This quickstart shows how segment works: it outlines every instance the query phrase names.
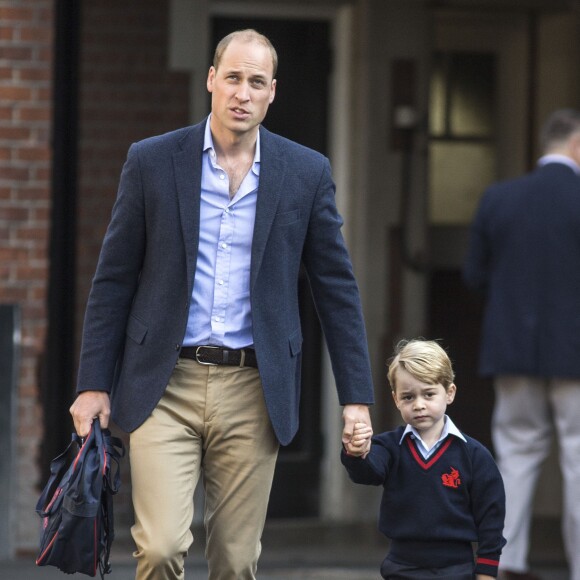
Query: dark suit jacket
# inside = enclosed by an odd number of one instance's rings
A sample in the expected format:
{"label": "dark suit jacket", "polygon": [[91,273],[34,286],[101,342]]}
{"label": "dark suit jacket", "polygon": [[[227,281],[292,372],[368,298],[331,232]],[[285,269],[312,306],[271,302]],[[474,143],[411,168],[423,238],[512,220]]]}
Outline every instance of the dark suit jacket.
{"label": "dark suit jacket", "polygon": [[580,377],[580,179],[571,168],[561,163],[550,163],[520,178],[494,185],[485,192],[473,223],[469,251],[464,267],[464,279],[468,285],[486,291],[486,305],[482,331],[480,370],[483,375],[522,374],[549,377]]}
{"label": "dark suit jacket", "polygon": [[[196,264],[199,235],[202,148],[205,122],[131,145],[122,173],[118,195],[102,248],[86,312],[77,390],[104,390],[112,392],[112,418],[124,430],[133,431],[150,415],[162,395],[176,362],[185,332]],[[301,261],[305,265],[332,361],[340,403],[373,403],[373,391],[365,330],[356,282],[340,230],[342,221],[336,209],[329,163],[322,155],[260,128],[261,164],[251,262],[250,290],[255,347],[266,403],[275,432],[281,444],[288,444],[298,429],[302,335],[298,304],[298,278]]]}

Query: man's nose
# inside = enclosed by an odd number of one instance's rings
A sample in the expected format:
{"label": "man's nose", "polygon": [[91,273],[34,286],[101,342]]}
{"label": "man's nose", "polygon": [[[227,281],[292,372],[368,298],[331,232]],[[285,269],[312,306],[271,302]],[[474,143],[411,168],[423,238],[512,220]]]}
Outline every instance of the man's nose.
{"label": "man's nose", "polygon": [[247,84],[245,83],[241,83],[238,87],[238,88],[236,92],[236,98],[240,101],[244,102],[248,100],[249,100],[249,88]]}

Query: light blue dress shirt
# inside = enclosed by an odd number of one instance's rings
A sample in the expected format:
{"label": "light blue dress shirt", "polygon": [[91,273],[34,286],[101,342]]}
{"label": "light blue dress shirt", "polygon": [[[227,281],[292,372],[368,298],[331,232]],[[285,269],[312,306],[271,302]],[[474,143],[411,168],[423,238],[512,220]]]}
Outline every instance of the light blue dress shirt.
{"label": "light blue dress shirt", "polygon": [[253,164],[233,198],[229,198],[229,181],[227,173],[218,165],[208,119],[205,132],[202,163],[199,247],[187,328],[183,345],[214,345],[235,348],[241,348],[253,345],[252,320],[250,302],[250,276],[251,254],[260,166],[260,139],[258,134]]}
{"label": "light blue dress shirt", "polygon": [[440,436],[436,443],[430,448],[425,444],[417,430],[408,423],[399,442],[401,444],[408,433],[417,441],[417,446],[424,459],[427,459],[438,449],[449,434],[455,435],[464,441],[466,440],[462,433],[458,429],[450,418],[445,414],[444,421],[444,427]]}

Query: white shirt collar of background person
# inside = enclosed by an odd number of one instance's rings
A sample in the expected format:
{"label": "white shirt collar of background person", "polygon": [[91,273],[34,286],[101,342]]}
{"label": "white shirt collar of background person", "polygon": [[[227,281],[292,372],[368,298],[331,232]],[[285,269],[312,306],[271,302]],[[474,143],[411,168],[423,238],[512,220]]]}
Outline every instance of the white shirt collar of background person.
{"label": "white shirt collar of background person", "polygon": [[538,166],[543,166],[549,163],[559,163],[564,164],[570,167],[576,174],[580,175],[580,167],[574,160],[567,156],[562,154],[553,153],[542,156],[538,161]]}

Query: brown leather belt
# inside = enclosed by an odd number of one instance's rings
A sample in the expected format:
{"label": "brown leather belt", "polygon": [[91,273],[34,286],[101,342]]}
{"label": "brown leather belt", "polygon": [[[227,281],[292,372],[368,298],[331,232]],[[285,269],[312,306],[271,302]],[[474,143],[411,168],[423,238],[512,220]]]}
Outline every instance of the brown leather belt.
{"label": "brown leather belt", "polygon": [[255,350],[250,348],[240,349],[230,349],[223,347],[208,345],[202,345],[198,346],[186,346],[181,348],[180,353],[180,357],[186,358],[194,360],[203,365],[221,365],[258,368]]}

